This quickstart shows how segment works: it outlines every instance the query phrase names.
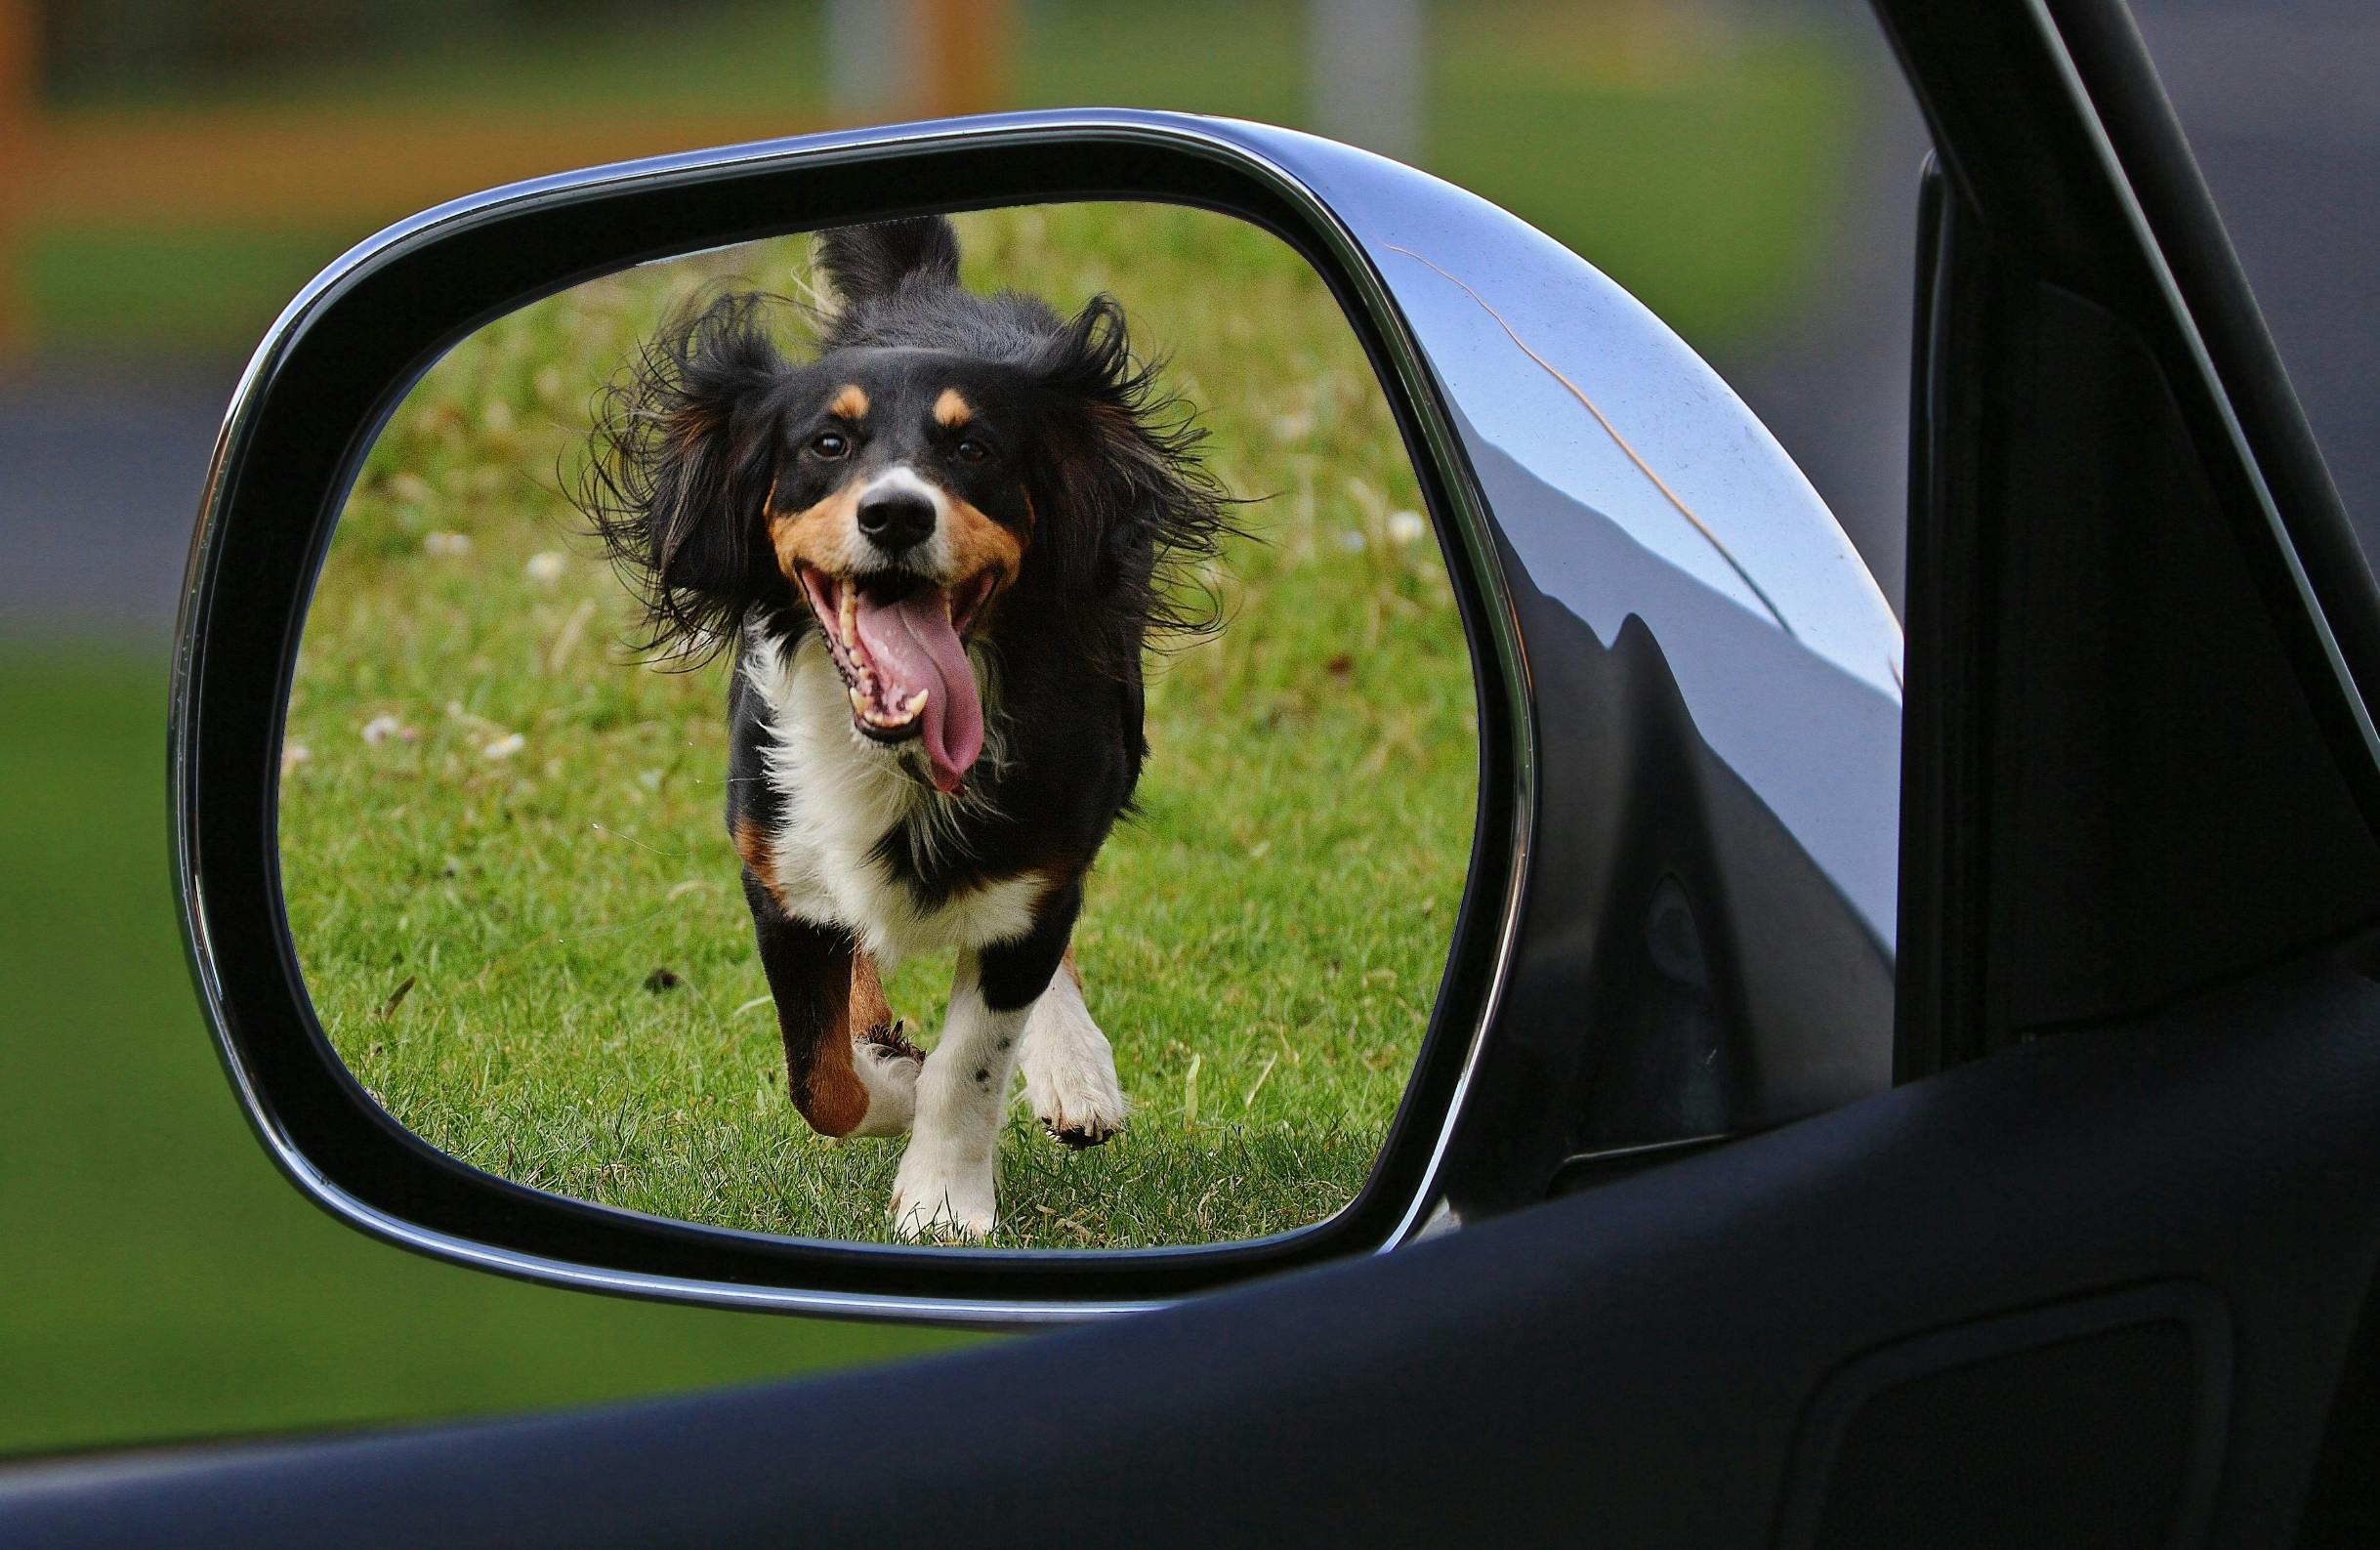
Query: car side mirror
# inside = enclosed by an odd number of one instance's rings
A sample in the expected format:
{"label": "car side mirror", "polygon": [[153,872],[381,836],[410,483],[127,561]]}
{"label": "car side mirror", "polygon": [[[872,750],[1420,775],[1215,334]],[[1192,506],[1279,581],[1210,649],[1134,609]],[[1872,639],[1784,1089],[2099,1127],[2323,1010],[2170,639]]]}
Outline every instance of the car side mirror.
{"label": "car side mirror", "polygon": [[[234,398],[201,513],[180,630],[171,739],[179,886],[196,977],[241,1102],[291,1180],[340,1218],[413,1249],[531,1279],[716,1304],[974,1322],[1073,1318],[1149,1305],[1301,1264],[1377,1251],[1881,1089],[1891,1081],[1902,648],[1884,597],[1805,478],[1736,397],[1669,328],[1594,268],[1514,217],[1425,173],[1294,131],[1178,114],[1107,110],[1025,113],[810,137],[551,177],[440,206],[365,242],[305,288],[262,343]],[[1371,973],[1334,943],[1390,928],[1437,981],[1417,993],[1361,1162],[1324,1210],[1218,1242],[1030,1247],[954,1195],[972,1163],[901,1161],[887,1231],[864,1242],[616,1195],[517,1163],[541,1116],[492,1106],[470,1135],[423,1122],[386,1047],[448,984],[487,985],[493,952],[415,940],[397,888],[316,889],[403,845],[433,800],[474,826],[517,821],[489,773],[522,755],[522,726],[644,726],[661,743],[737,735],[707,700],[699,734],[585,697],[491,716],[462,691],[436,711],[456,739],[448,765],[417,760],[420,796],[338,809],[303,784],[329,756],[291,729],[336,723],[345,758],[420,730],[330,689],[416,647],[409,570],[327,626],[344,524],[421,564],[472,542],[388,491],[469,504],[503,482],[432,481],[402,462],[406,398],[458,344],[537,303],[644,265],[798,233],[836,231],[821,267],[843,298],[806,310],[821,337],[782,353],[735,310],[683,313],[675,335],[621,324],[629,395],[609,441],[563,469],[528,576],[569,564],[573,491],[677,644],[727,653],[722,692],[749,693],[761,617],[781,618],[783,688],[746,720],[781,738],[805,649],[840,721],[831,741],[901,773],[900,802],[986,800],[1003,825],[960,881],[878,850],[915,919],[980,894],[974,924],[908,939],[737,815],[733,781],[785,797],[783,748],[683,761],[685,780],[725,782],[731,830],[652,886],[659,905],[706,893],[759,923],[758,961],[734,919],[739,996],[696,986],[723,1037],[768,1054],[772,999],[802,1117],[822,1136],[868,1137],[885,1099],[864,1062],[894,1061],[906,1106],[1002,1112],[1011,1039],[1031,1039],[1073,967],[1042,924],[1101,875],[1061,797],[1017,794],[1000,720],[1125,693],[1132,743],[1142,723],[1138,624],[1100,672],[1097,630],[1050,646],[1043,679],[1020,631],[1171,607],[1156,576],[1194,586],[1237,497],[1294,486],[1294,469],[1249,467],[1201,484],[1180,423],[1142,413],[1176,391],[1089,305],[997,336],[933,330],[917,276],[959,272],[929,216],[1073,202],[1154,205],[1252,226],[1309,269],[1376,380],[1385,449],[1401,444],[1417,512],[1380,506],[1350,545],[1411,544],[1419,575],[1469,650],[1446,664],[1476,744],[1428,788],[1470,808],[1458,905],[1357,893],[1323,914],[1228,876],[1255,935],[1300,933],[1331,976],[1304,1016],[1317,1025]],[[941,1046],[986,1052],[945,1077],[888,1022],[867,957],[919,945],[961,953]],[[526,666],[474,637],[452,648],[495,682],[554,660],[552,642],[612,636],[630,596],[596,566],[584,616],[561,607]],[[784,1093],[718,1093],[696,1057],[685,1091],[647,1116],[701,1159],[729,1102],[775,1115]],[[1279,786],[1274,805],[1355,806],[1413,754],[1384,734],[1329,770],[1326,783]],[[606,750],[528,775],[546,789],[679,780],[677,756],[628,770]],[[419,845],[402,880],[471,920],[470,863]],[[772,1142],[764,1192],[887,1144],[855,1138],[839,1152]],[[419,1025],[424,1063],[456,1031],[490,1031],[485,1005],[452,995]],[[1168,1070],[1176,1129],[1199,1123],[1199,1050],[1189,1039]],[[493,1063],[547,1017],[518,1000],[468,1060]],[[644,981],[582,989],[591,997],[670,992],[684,968],[622,958]],[[1216,1102],[1256,1110],[1274,1069],[1253,1052]],[[1181,734],[1152,742],[1151,768],[1222,778]],[[1360,686],[1371,639],[1359,630],[1315,661]],[[578,857],[522,841],[559,895],[585,879]],[[1095,504],[1090,470],[1113,477],[1094,544],[1056,502]],[[1244,1191],[1249,1170],[1220,1164],[1150,1188]],[[625,1034],[603,1081],[634,1086],[655,1058]],[[456,437],[515,434],[515,413],[447,411]],[[1208,322],[1250,340],[1280,321],[1221,306]],[[1227,993],[1208,965],[1143,997]],[[840,345],[861,352],[834,382],[800,375]],[[1050,737],[1094,765],[1099,739],[1069,724]],[[687,519],[693,488],[739,527]],[[566,807],[552,835],[605,826]],[[1152,496],[1169,468],[1192,495]],[[551,1143],[565,1160],[599,1125]],[[1263,838],[1231,864],[1262,869]]]}

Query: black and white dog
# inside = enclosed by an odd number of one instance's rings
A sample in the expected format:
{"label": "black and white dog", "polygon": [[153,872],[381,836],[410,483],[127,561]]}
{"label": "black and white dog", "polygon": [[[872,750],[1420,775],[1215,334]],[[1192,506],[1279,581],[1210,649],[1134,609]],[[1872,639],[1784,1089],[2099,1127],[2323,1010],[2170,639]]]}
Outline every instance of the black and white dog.
{"label": "black and white dog", "polygon": [[[580,500],[647,609],[653,648],[675,653],[733,649],[727,817],[784,1041],[792,1100],[814,1130],[833,1137],[910,1134],[890,1209],[901,1235],[982,1238],[995,1225],[996,1146],[1013,1072],[1021,1063],[1031,1109],[1061,1142],[1094,1146],[1120,1128],[1126,1110],[1106,1039],[1089,1013],[1069,947],[1089,867],[1132,795],[1144,761],[1142,654],[1151,634],[1212,628],[1213,610],[1184,607],[1181,566],[1217,555],[1226,499],[1192,455],[1201,435],[1130,348],[1118,307],[1102,295],[1068,320],[1032,297],[963,290],[956,235],[947,221],[925,218],[825,231],[816,256],[833,292],[816,359],[797,365],[771,341],[766,297],[731,292],[666,324],[605,401]],[[948,1021],[931,1057],[909,1044],[887,1009],[879,975],[908,953],[957,951]]]}

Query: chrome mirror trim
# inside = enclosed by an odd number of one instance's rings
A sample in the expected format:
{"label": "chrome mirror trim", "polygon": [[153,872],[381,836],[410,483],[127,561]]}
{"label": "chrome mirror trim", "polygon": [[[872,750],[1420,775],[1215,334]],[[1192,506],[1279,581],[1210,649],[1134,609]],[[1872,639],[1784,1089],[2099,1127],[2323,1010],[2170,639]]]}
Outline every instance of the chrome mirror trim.
{"label": "chrome mirror trim", "polygon": [[[1899,632],[1866,571],[1792,463],[1684,342],[1609,280],[1506,212],[1413,169],[1291,131],[1176,114],[1106,110],[1016,114],[832,134],[593,169],[474,194],[400,223],[343,256],[294,299],[249,362],[219,440],[188,570],[175,672],[171,767],[175,854],[193,976],[243,1106],[271,1154],[302,1191],[342,1220],[405,1247],[528,1278],[649,1296],[824,1314],[994,1323],[1070,1320],[1155,1306],[1172,1297],[1089,1299],[827,1291],[596,1267],[430,1229],[356,1197],[310,1160],[253,1079],[214,938],[216,904],[201,859],[198,694],[237,479],[268,388],[310,323],[394,259],[457,232],[630,190],[695,187],[790,168],[844,168],[952,147],[1142,147],[1223,165],[1287,202],[1337,268],[1342,300],[1361,313],[1441,494],[1433,513],[1480,589],[1475,625],[1485,769],[1491,722],[1500,726],[1505,828],[1479,838],[1508,861],[1492,897],[1470,896],[1492,952],[1462,1028],[1438,1025],[1431,1040],[1459,1039],[1460,1063],[1441,1113],[1420,1114],[1410,1095],[1398,1122],[1431,1132],[1417,1185],[1372,1252],[1404,1242],[1453,1195],[1494,1194],[1489,1170],[1458,1145],[1467,1119],[1480,1129],[1475,1093],[1538,905],[1549,948],[1571,934],[1582,901],[1537,869],[1547,813],[1560,817],[1558,859],[1574,860],[1582,816],[1565,794],[1542,790],[1548,724],[1537,676],[1572,646],[1554,630],[1532,659],[1531,618],[1580,623],[1601,651],[1650,629],[1698,736],[1816,871],[1822,913],[1840,908],[1889,984],[1899,723]],[[1308,1238],[1329,1223],[1248,1246],[1029,1256],[1042,1267],[1085,1258],[1191,1264]],[[845,1259],[947,1266],[1001,1263],[1000,1252],[839,1246]],[[1864,1055],[1785,1101],[1820,1105],[1861,1088],[1874,1073]],[[1566,983],[1559,953],[1531,962],[1532,1011]],[[1575,758],[1579,732],[1554,706],[1556,740]],[[1781,677],[1744,676],[1751,659],[1788,664]],[[1889,1072],[1889,998],[1877,1055]],[[647,1220],[586,1206],[601,1221]],[[1536,1057],[1522,1051],[1505,1085]]]}

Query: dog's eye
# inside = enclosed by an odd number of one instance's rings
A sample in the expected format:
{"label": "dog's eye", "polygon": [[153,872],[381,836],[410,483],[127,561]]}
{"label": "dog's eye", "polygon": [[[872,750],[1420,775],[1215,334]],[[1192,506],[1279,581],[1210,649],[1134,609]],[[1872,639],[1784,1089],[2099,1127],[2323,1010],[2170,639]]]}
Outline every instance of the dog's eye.
{"label": "dog's eye", "polygon": [[953,454],[961,462],[972,464],[981,463],[989,456],[989,448],[985,443],[974,438],[967,438],[959,440],[953,448]]}
{"label": "dog's eye", "polygon": [[826,432],[814,437],[810,444],[810,449],[818,456],[829,459],[841,458],[848,452],[850,444],[846,437],[838,433]]}

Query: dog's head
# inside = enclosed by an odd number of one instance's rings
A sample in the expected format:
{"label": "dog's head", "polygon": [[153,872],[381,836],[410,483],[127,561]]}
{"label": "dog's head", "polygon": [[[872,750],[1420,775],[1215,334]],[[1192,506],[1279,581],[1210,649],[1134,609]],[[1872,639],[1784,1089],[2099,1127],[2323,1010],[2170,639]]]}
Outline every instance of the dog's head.
{"label": "dog's head", "polygon": [[768,297],[731,292],[674,316],[607,398],[578,500],[640,591],[658,649],[703,654],[758,614],[819,631],[848,690],[856,730],[880,743],[921,738],[935,784],[956,792],[983,744],[984,717],[970,643],[1028,628],[1058,633],[1089,669],[1132,673],[1148,630],[1205,628],[1212,609],[1187,610],[1169,570],[1184,558],[1212,556],[1223,528],[1221,495],[1191,457],[1199,435],[1130,349],[1118,308],[1103,295],[1070,320],[1016,292],[981,297],[959,287],[956,235],[944,220],[929,218],[827,231],[817,258],[835,292],[814,360],[790,361],[771,339]]}

